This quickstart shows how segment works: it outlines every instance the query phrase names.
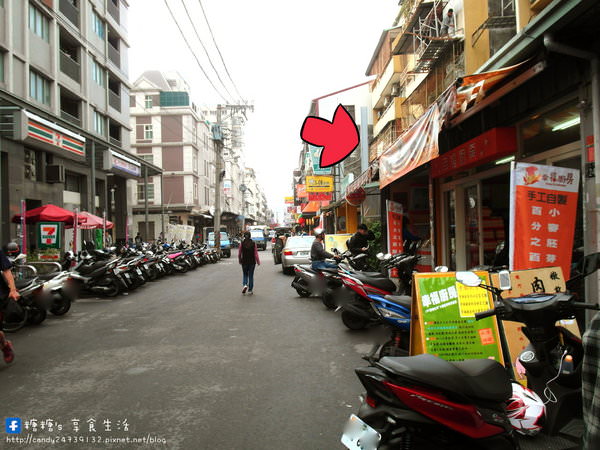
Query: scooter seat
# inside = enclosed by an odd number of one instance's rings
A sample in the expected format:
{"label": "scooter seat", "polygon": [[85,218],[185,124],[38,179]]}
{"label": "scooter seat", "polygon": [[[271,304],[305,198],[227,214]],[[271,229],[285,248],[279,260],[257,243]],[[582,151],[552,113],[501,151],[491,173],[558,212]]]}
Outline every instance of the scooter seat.
{"label": "scooter seat", "polygon": [[475,359],[458,362],[450,362],[429,354],[422,354],[417,356],[403,357],[384,357],[378,363],[383,369],[401,377],[405,378],[447,391],[464,395],[470,398],[479,399],[496,402],[504,402],[510,398],[512,391],[511,383],[508,374],[502,365],[494,360],[486,359]]}
{"label": "scooter seat", "polygon": [[352,274],[352,276],[358,279],[364,283],[368,284],[382,290],[390,292],[394,292],[396,290],[396,286],[390,279],[381,277],[373,277],[365,276],[362,272],[357,272]]}
{"label": "scooter seat", "polygon": [[301,264],[297,266],[303,270],[312,273],[317,273],[312,267],[310,264]]}
{"label": "scooter seat", "polygon": [[318,269],[322,272],[329,273],[329,274],[333,274],[337,275],[338,273],[338,269],[334,268],[325,268],[321,269]]}
{"label": "scooter seat", "polygon": [[411,296],[401,295],[385,295],[384,297],[385,299],[393,302],[406,308],[410,309],[412,305],[412,298]]}

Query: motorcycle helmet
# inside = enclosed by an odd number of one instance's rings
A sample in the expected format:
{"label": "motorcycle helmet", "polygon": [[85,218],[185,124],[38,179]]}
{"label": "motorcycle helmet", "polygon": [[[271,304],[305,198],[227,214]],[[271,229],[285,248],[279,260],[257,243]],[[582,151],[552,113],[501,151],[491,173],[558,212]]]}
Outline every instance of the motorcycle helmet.
{"label": "motorcycle helmet", "polygon": [[10,242],[6,245],[5,250],[6,256],[10,256],[14,257],[20,254],[20,248],[18,244],[14,242]]}
{"label": "motorcycle helmet", "polygon": [[518,383],[512,382],[512,395],[507,403],[506,410],[507,416],[513,428],[520,434],[528,436],[532,436],[536,435],[542,430],[545,416],[545,405],[539,396],[533,391],[525,387]]}
{"label": "motorcycle helmet", "polygon": [[315,237],[321,237],[323,240],[325,236],[325,232],[324,229],[320,228],[316,228],[313,230]]}

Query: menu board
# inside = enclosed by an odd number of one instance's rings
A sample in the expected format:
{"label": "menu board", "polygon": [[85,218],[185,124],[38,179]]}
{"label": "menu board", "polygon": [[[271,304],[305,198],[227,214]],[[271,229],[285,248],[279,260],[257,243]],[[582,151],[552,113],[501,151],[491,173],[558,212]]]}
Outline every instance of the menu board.
{"label": "menu board", "polygon": [[[461,361],[467,359],[493,359],[502,363],[503,361],[498,325],[495,316],[476,321],[474,316],[476,312],[485,311],[493,307],[493,300],[489,292],[479,287],[468,287],[457,282],[454,271],[445,273],[418,273],[414,275],[414,285],[411,333],[411,354],[429,353],[450,361]],[[476,272],[485,284],[490,284],[487,272]]]}

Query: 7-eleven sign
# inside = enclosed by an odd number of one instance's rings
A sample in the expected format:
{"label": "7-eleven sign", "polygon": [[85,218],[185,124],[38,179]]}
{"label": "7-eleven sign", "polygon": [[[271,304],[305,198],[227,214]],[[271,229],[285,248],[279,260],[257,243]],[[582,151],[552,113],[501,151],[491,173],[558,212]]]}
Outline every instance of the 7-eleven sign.
{"label": "7-eleven sign", "polygon": [[38,224],[39,228],[39,236],[38,243],[40,248],[60,248],[60,239],[61,235],[60,230],[60,222],[41,222]]}

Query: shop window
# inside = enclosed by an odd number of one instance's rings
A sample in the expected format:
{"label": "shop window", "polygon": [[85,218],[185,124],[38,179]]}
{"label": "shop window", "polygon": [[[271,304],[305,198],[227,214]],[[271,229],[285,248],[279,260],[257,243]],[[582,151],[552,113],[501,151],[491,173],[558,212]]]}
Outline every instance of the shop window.
{"label": "shop window", "polygon": [[36,35],[47,42],[49,42],[49,19],[43,14],[41,10],[30,4],[29,7],[29,29]]}
{"label": "shop window", "polygon": [[[140,182],[137,186],[137,195],[138,201],[145,201],[145,195],[144,184]],[[154,198],[154,184],[152,183],[148,183],[147,188],[148,186],[148,200],[153,202]]]}
{"label": "shop window", "polygon": [[38,73],[30,69],[30,83],[29,89],[31,98],[38,102],[46,105],[50,105],[50,82]]}
{"label": "shop window", "polygon": [[575,102],[571,102],[547,112],[533,115],[531,118],[520,125],[519,130],[522,146],[522,157],[526,157],[580,140],[580,113]]}

